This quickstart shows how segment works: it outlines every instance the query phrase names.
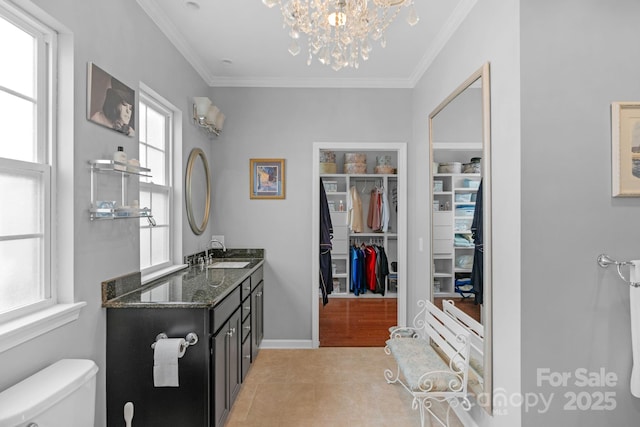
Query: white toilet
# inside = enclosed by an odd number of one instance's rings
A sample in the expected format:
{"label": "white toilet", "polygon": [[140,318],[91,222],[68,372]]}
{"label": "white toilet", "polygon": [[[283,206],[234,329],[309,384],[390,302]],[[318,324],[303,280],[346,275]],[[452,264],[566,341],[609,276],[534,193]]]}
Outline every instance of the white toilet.
{"label": "white toilet", "polygon": [[90,427],[94,425],[97,364],[90,360],[76,359],[63,359],[38,372],[0,393],[0,427]]}

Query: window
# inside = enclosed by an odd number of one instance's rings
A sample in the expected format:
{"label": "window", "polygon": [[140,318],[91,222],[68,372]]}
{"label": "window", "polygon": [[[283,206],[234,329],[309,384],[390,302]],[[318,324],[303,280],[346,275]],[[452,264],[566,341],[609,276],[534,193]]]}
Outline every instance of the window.
{"label": "window", "polygon": [[140,264],[141,272],[145,275],[169,267],[173,264],[174,232],[173,210],[172,135],[173,111],[155,98],[141,90],[139,108],[140,137],[139,144],[139,153],[141,165],[150,169],[152,177],[140,177],[140,206],[149,207],[156,222],[156,226],[151,226],[148,220],[144,218],[140,220]]}
{"label": "window", "polygon": [[[3,135],[0,141],[0,242],[0,320],[7,320],[52,305],[56,302],[56,290],[52,272],[53,219],[52,196],[55,192],[52,178],[54,169],[54,143],[51,130],[52,105],[51,82],[55,81],[51,58],[55,57],[56,38],[54,32],[26,16],[19,16],[2,7],[0,2],[0,57],[11,59],[0,68],[0,125]],[[27,262],[30,268],[24,268]]]}

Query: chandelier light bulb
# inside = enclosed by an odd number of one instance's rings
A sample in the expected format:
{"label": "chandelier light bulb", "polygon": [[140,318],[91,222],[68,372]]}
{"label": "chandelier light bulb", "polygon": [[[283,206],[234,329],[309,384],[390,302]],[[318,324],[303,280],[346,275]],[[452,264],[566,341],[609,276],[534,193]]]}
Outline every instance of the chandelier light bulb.
{"label": "chandelier light bulb", "polygon": [[328,19],[329,24],[333,27],[342,26],[344,26],[347,20],[347,16],[344,12],[338,11],[329,14]]}
{"label": "chandelier light bulb", "polygon": [[314,55],[321,64],[329,66],[337,71],[346,67],[359,68],[358,58],[367,61],[372,50],[370,39],[379,40],[382,47],[386,46],[385,32],[387,28],[395,19],[403,6],[410,9],[406,20],[409,25],[414,26],[420,20],[414,9],[414,0],[261,0],[266,7],[279,6],[283,17],[283,28],[289,27],[289,35],[292,40],[288,50],[294,56],[298,55],[301,49],[298,41],[303,35],[307,35],[307,45],[309,53],[307,64],[311,64]]}

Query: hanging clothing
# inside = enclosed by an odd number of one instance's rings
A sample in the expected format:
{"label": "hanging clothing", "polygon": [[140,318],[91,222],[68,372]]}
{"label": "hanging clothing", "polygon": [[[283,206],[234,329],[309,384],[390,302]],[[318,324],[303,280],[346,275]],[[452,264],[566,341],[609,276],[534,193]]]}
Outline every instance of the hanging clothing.
{"label": "hanging clothing", "polygon": [[351,270],[350,291],[354,293],[357,296],[362,293],[366,293],[365,264],[365,255],[364,251],[361,247],[351,246],[350,250]]}
{"label": "hanging clothing", "polygon": [[370,193],[370,198],[368,214],[367,221],[367,226],[373,231],[380,231],[381,227],[381,204],[382,206],[381,196],[378,188],[373,188]]}
{"label": "hanging clothing", "polygon": [[320,238],[319,242],[320,258],[320,273],[319,281],[324,305],[328,304],[328,295],[332,293],[333,289],[332,262],[331,256],[333,232],[332,222],[322,178],[320,178]]}
{"label": "hanging clothing", "polygon": [[363,245],[360,246],[352,245],[350,249],[350,261],[351,265],[350,290],[356,296],[370,291],[384,295],[386,290],[386,284],[387,278],[390,272],[387,257],[383,247],[376,245]]}
{"label": "hanging clothing", "polygon": [[359,233],[363,232],[363,220],[362,201],[358,192],[356,186],[352,186],[349,192],[349,196],[347,199],[347,224],[350,230],[355,233]]}
{"label": "hanging clothing", "polygon": [[472,235],[474,242],[474,256],[471,275],[471,283],[475,296],[474,300],[475,304],[483,304],[483,225],[482,192],[483,182],[481,181],[477,193],[473,218],[471,227]]}
{"label": "hanging clothing", "polygon": [[376,252],[373,246],[366,246],[364,250],[365,258],[365,274],[366,286],[368,290],[374,291],[376,288]]}
{"label": "hanging clothing", "polygon": [[381,229],[384,233],[388,231],[388,227],[390,216],[389,203],[385,189],[381,189]]}
{"label": "hanging clothing", "polygon": [[390,273],[388,262],[385,250],[383,246],[375,246],[376,252],[377,253],[376,260],[376,286],[374,290],[375,293],[379,293],[385,295],[387,276],[388,277]]}

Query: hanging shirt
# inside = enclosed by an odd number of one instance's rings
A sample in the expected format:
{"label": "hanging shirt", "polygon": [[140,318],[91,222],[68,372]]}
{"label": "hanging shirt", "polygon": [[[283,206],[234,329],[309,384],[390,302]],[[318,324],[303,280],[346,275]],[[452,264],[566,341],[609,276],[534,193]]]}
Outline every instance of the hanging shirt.
{"label": "hanging shirt", "polygon": [[349,196],[347,199],[347,224],[350,230],[355,233],[359,233],[363,232],[363,220],[362,201],[360,197],[356,187],[352,186],[350,189]]}
{"label": "hanging shirt", "polygon": [[364,250],[365,256],[365,274],[366,286],[368,290],[374,291],[376,288],[376,253],[375,249],[371,246],[366,246]]}
{"label": "hanging shirt", "polygon": [[390,216],[389,203],[386,192],[383,188],[381,191],[382,202],[381,205],[381,228],[383,232],[388,232],[388,227]]}
{"label": "hanging shirt", "polygon": [[370,192],[370,198],[368,214],[367,221],[367,226],[373,231],[379,231],[381,228],[381,199],[379,191],[376,187]]}

